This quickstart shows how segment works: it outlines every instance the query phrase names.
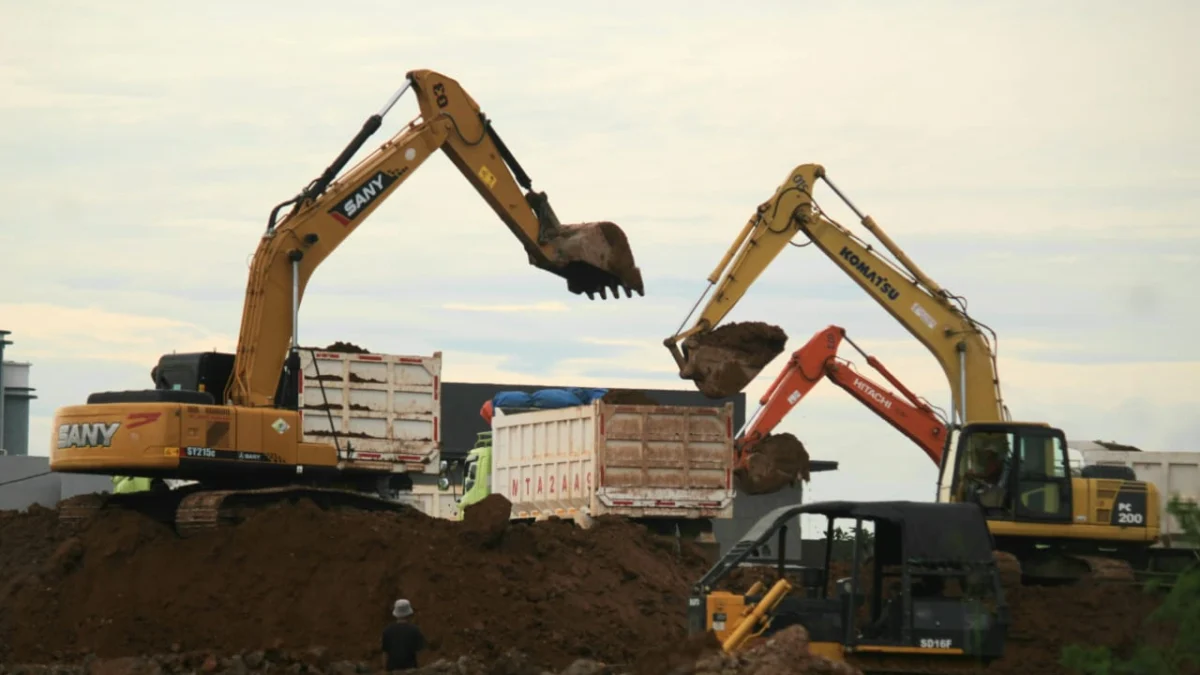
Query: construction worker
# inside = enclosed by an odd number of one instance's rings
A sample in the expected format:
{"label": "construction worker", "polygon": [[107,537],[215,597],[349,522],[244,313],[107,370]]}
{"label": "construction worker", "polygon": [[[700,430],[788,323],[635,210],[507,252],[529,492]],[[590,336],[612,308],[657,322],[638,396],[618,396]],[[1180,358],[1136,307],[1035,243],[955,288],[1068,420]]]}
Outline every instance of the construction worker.
{"label": "construction worker", "polygon": [[410,602],[406,599],[399,599],[394,602],[392,613],[395,620],[386,627],[382,634],[382,645],[384,669],[389,671],[417,669],[417,655],[426,645],[424,637],[419,628],[410,620],[414,613]]}

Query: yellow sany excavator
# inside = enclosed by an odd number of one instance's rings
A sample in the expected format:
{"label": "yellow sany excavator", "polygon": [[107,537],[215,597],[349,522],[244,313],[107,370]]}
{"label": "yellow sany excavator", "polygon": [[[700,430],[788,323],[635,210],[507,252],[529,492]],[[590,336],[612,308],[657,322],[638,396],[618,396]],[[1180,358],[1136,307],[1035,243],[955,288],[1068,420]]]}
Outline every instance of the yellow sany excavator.
{"label": "yellow sany excavator", "polygon": [[[1154,484],[1123,478],[1072,477],[1064,432],[1045,423],[1011,421],[1000,391],[992,331],[969,315],[964,301],[931,280],[869,217],[864,215],[829,181],[821,165],[806,164],[796,167],[768,201],[759,206],[708,280],[717,287],[692,327],[664,341],[685,377],[711,397],[728,396],[745,387],[765,364],[781,352],[786,336],[776,327],[755,323],[718,325],[785,246],[815,246],[881,305],[936,357],[948,380],[952,396],[950,428],[940,467],[937,502],[974,502],[982,507],[1009,571],[1018,561],[1025,580],[1048,583],[1074,580],[1089,574],[1104,578],[1131,578],[1131,568],[1147,569],[1178,552],[1157,548],[1160,517],[1158,490]],[[812,196],[816,181],[824,180],[898,262],[892,263],[828,215]]]}
{"label": "yellow sany excavator", "polygon": [[[564,278],[571,293],[619,297],[618,292],[644,294],[643,282],[623,231],[611,222],[561,225],[544,194],[532,191],[532,183],[478,105],[454,79],[430,70],[415,70],[380,112],[370,117],[348,146],[318,178],[272,211],[250,269],[236,354],[203,353],[165,355],[155,369],[156,390],[93,393],[85,404],[57,410],[50,450],[50,470],[198,481],[196,485],[172,491],[113,496],[109,499],[145,506],[172,519],[181,533],[207,528],[235,515],[240,507],[299,496],[375,509],[400,508],[384,498],[384,485],[405,470],[402,465],[354,460],[335,444],[305,442],[296,397],[301,376],[297,325],[301,299],[312,272],[434,152],[441,149],[523,245],[531,264]],[[342,176],[337,176],[409,89],[415,93],[421,114]],[[95,502],[64,511],[64,517],[80,517],[103,504]]]}

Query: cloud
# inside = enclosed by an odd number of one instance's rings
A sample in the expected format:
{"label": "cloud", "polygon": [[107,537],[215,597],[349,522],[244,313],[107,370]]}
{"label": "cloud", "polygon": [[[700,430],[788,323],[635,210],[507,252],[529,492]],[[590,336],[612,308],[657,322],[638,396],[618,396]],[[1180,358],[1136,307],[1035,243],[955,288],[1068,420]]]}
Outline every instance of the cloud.
{"label": "cloud", "polygon": [[231,350],[235,341],[231,337],[179,319],[135,313],[116,312],[96,307],[75,308],[39,303],[0,303],[0,319],[20,340],[22,358],[64,360],[76,362],[101,361],[116,361],[148,367],[156,362],[161,354],[173,351],[204,351],[214,349]]}
{"label": "cloud", "polygon": [[446,303],[442,305],[443,309],[468,312],[499,312],[503,313],[522,312],[567,312],[571,309],[562,302],[554,301],[549,301],[529,304],[479,304],[457,303]]}
{"label": "cloud", "polygon": [[[1191,336],[1199,330],[1189,264],[1200,257],[1194,185],[1199,178],[1200,47],[1191,35],[1200,7],[1189,2],[1157,3],[1152,11],[1126,3],[978,4],[916,2],[903,8],[771,3],[771,21],[726,2],[693,2],[684,15],[665,5],[625,2],[636,13],[539,1],[532,21],[493,4],[469,3],[472,21],[449,21],[435,5],[406,7],[407,21],[421,31],[396,31],[388,2],[359,2],[353,38],[319,45],[300,37],[343,21],[343,9],[309,0],[278,8],[219,0],[196,8],[184,22],[173,12],[122,0],[93,7],[0,9],[8,34],[0,47],[0,154],[23,159],[0,166],[0,243],[8,284],[0,297],[0,327],[14,331],[10,357],[34,361],[34,424],[46,424],[55,407],[82,401],[90,391],[147,385],[149,369],[163,352],[234,348],[249,264],[271,208],[315,179],[412,68],[431,67],[460,80],[564,222],[612,219],[626,231],[646,281],[647,297],[599,303],[568,294],[564,281],[530,266],[520,245],[449,160],[433,157],[403,183],[312,277],[301,312],[302,343],[348,340],[387,353],[443,353],[448,380],[686,388],[661,340],[676,330],[740,227],[798,163],[815,162],[933,278],[970,301],[971,313],[999,332],[1000,376],[1012,413],[1064,426],[1072,436],[1110,438],[1153,448],[1183,449],[1194,435],[1195,395],[1165,385],[1198,376]],[[768,320],[787,329],[793,349],[826,324],[839,324],[918,393],[944,408],[949,390],[934,359],[815,247],[787,248],[726,320]],[[817,458],[840,460],[842,472],[818,475],[808,497],[932,496],[933,467],[910,443],[836,387],[819,386],[780,426],[801,436]],[[416,114],[412,96],[400,102],[358,157],[384,141]],[[816,196],[841,223],[865,237],[854,215],[823,185]],[[746,391],[751,407],[783,364],[777,358]]]}

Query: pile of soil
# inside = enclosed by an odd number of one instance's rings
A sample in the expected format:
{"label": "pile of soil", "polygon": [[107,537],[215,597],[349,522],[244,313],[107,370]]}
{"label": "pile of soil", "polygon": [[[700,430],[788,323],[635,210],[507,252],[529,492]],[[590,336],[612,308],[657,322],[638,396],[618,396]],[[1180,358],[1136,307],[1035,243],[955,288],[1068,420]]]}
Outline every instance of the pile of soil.
{"label": "pile of soil", "polygon": [[617,389],[611,389],[602,397],[602,401],[609,404],[630,405],[651,405],[656,406],[660,404],[644,392],[635,390]]}
{"label": "pile of soil", "polygon": [[370,354],[369,350],[348,342],[337,341],[332,344],[322,349],[322,351],[353,354]]}
{"label": "pile of soil", "polygon": [[802,442],[789,432],[780,434],[769,434],[753,446],[743,465],[735,471],[739,490],[747,494],[764,494],[774,492],[794,483],[798,479],[808,483],[810,479],[810,458]]}
{"label": "pile of soil", "polygon": [[1005,587],[1013,622],[1010,627],[1004,657],[988,667],[990,675],[1067,675],[1070,671],[1058,664],[1064,647],[1074,644],[1110,647],[1114,653],[1123,658],[1130,656],[1136,643],[1171,638],[1162,627],[1147,623],[1146,619],[1161,603],[1162,595],[1149,593],[1134,586],[1091,584],[1082,584],[1072,587]]}
{"label": "pile of soil", "polygon": [[[447,661],[425,672],[541,674],[543,670],[598,674],[600,667],[579,658],[611,664],[605,673],[747,674],[829,672],[837,666],[796,654],[802,635],[781,633],[771,645],[734,658],[717,654],[711,639],[686,640],[685,613],[688,588],[707,568],[702,552],[689,543],[676,555],[676,542],[616,518],[598,517],[587,531],[562,520],[520,525],[506,520],[511,504],[496,495],[467,509],[464,523],[429,518],[415,511],[396,514],[321,509],[307,500],[268,508],[238,525],[180,540],[170,528],[131,511],[105,511],[78,528],[60,524],[55,511],[35,506],[25,513],[0,512],[0,663],[74,664],[31,673],[294,672],[339,674],[378,670],[378,637],[396,597],[410,598],[430,647],[422,662]],[[1118,656],[1127,656],[1137,641],[1170,639],[1171,629],[1144,623],[1162,600],[1134,586],[1085,584],[1067,587],[1006,586],[1012,619],[1005,657],[987,668],[992,675],[1068,673],[1059,663],[1063,648],[1072,644],[1109,645]],[[734,573],[742,590],[757,578],[770,582],[774,575],[764,568]],[[784,669],[771,654],[782,654],[794,664]],[[841,565],[830,580],[847,573]]]}
{"label": "pile of soil", "polygon": [[210,650],[226,655],[269,647],[292,650],[326,647],[329,659],[377,662],[379,635],[395,598],[409,598],[430,645],[428,660],[471,655],[489,661],[514,648],[543,668],[564,668],[579,657],[631,665],[645,649],[678,643],[686,636],[685,611],[688,588],[707,568],[702,553],[692,544],[653,535],[646,528],[614,518],[598,517],[587,531],[563,520],[490,527],[511,506],[499,494],[470,510],[466,523],[431,518],[414,511],[397,514],[321,509],[308,500],[266,508],[240,524],[180,540],[173,530],[136,512],[109,509],[77,528],[56,532],[56,521],[48,512],[0,519],[0,558],[5,580],[13,579],[0,607],[0,663],[75,661],[92,652],[102,658]]}
{"label": "pile of soil", "polygon": [[690,337],[684,341],[689,360],[694,366],[694,371],[688,374],[700,391],[710,398],[718,399],[736,394],[746,387],[762,369],[785,349],[788,337],[780,327],[760,322],[726,323],[709,332]]}

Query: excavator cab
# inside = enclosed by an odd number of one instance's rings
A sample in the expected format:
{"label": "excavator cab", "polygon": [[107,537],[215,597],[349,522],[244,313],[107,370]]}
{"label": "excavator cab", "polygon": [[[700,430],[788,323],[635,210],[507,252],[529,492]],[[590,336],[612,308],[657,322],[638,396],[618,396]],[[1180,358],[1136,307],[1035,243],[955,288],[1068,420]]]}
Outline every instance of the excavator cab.
{"label": "excavator cab", "polygon": [[[974,505],[909,502],[835,502],[783,506],[763,516],[692,589],[689,601],[689,631],[694,635],[711,630],[726,652],[739,652],[789,626],[802,625],[809,635],[811,653],[867,671],[906,672],[978,672],[979,667],[1002,656],[1010,620],[987,521]],[[826,517],[826,536],[820,560],[810,561],[805,551],[789,557],[784,545],[787,528],[799,526],[800,516],[815,515]],[[850,541],[835,537],[842,524],[849,524]],[[773,545],[777,547],[774,559],[759,554]]]}

